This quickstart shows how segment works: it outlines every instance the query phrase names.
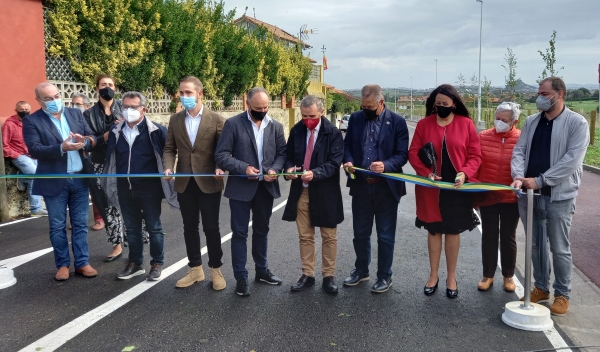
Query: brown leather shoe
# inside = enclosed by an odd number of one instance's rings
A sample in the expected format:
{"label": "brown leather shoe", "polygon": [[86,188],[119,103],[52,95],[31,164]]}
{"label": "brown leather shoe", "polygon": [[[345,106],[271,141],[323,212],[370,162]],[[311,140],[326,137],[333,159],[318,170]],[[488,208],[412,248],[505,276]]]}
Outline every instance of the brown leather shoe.
{"label": "brown leather shoe", "polygon": [[492,278],[483,277],[479,283],[478,284],[478,290],[481,291],[487,291],[493,284],[494,279]]}
{"label": "brown leather shoe", "polygon": [[504,277],[504,290],[507,292],[514,292],[516,288],[516,285],[513,280],[512,277]]}
{"label": "brown leather shoe", "polygon": [[94,231],[98,231],[104,229],[105,227],[105,225],[103,221],[96,221],[92,228]]}
{"label": "brown leather shoe", "polygon": [[64,266],[60,268],[59,268],[55,276],[55,280],[58,281],[63,281],[68,280],[70,276],[70,272],[69,267]]}
{"label": "brown leather shoe", "polygon": [[[533,287],[535,288],[531,291],[530,298],[530,302],[533,303],[544,303],[549,302],[550,297],[550,293],[546,293],[542,290],[536,287]],[[520,300],[520,301],[524,301],[524,295]]]}
{"label": "brown leather shoe", "polygon": [[88,278],[92,278],[97,276],[98,272],[92,267],[89,264],[83,267],[75,269],[75,273],[83,276]]}
{"label": "brown leather shoe", "polygon": [[554,301],[550,308],[550,310],[552,315],[561,316],[565,316],[568,311],[569,307],[569,299],[568,299],[564,296],[560,295],[556,295],[554,299]]}

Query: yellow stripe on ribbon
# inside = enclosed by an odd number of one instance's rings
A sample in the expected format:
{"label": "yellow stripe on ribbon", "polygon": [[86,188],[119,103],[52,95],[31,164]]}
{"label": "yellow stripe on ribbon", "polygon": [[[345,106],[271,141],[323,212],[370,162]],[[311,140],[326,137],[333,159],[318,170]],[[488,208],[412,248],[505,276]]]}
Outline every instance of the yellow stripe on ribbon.
{"label": "yellow stripe on ribbon", "polygon": [[[518,192],[518,190],[506,185],[486,183],[464,183],[460,188],[455,188],[453,183],[441,181],[434,181],[426,177],[415,175],[400,173],[383,173],[379,174],[357,167],[353,167],[354,170],[359,172],[378,177],[382,177],[411,183],[422,186],[441,189],[468,192],[502,191]],[[345,168],[351,179],[356,179],[356,173],[350,173],[350,168]]]}

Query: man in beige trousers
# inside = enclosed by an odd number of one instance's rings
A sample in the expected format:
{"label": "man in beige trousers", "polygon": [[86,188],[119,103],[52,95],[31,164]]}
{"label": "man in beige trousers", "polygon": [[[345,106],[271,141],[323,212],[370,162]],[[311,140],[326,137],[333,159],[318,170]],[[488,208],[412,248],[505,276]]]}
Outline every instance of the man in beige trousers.
{"label": "man in beige trousers", "polygon": [[205,279],[202,263],[199,227],[200,217],[206,238],[211,279],[215,290],[223,290],[226,286],[226,282],[220,270],[222,256],[221,239],[219,225],[219,217],[221,194],[224,187],[221,170],[217,169],[214,156],[216,146],[225,121],[224,117],[210,110],[202,104],[203,86],[199,79],[189,75],[180,81],[179,95],[183,110],[171,116],[168,128],[168,134],[163,157],[166,178],[172,173],[177,160],[177,173],[189,173],[214,174],[214,177],[175,177],[175,188],[184,226],[184,236],[190,269],[184,277],[176,282],[176,287],[182,288],[188,287]]}

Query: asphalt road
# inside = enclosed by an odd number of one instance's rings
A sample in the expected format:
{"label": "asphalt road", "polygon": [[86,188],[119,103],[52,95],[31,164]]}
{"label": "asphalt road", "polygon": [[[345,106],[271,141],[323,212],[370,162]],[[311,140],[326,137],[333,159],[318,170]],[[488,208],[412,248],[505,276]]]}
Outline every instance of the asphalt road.
{"label": "asphalt road", "polygon": [[[223,244],[225,264],[222,268],[228,285],[224,291],[214,292],[207,281],[185,289],[175,289],[175,282],[186,273],[187,267],[182,268],[65,343],[58,351],[122,351],[125,347],[134,346],[136,351],[414,351],[520,351],[553,348],[543,332],[527,332],[511,328],[500,321],[505,303],[519,299],[516,294],[503,292],[502,285],[496,285],[488,292],[478,292],[476,286],[481,274],[480,233],[476,230],[462,235],[458,272],[459,297],[453,301],[445,297],[445,261],[443,257],[438,293],[428,298],[421,292],[428,276],[428,262],[425,232],[414,227],[415,210],[414,187],[408,184],[408,195],[400,202],[393,270],[394,286],[385,294],[372,294],[369,289],[375,280],[351,288],[341,287],[341,282],[354,266],[350,204],[351,198],[342,179],[346,220],[338,228],[338,257],[336,279],[341,288],[338,296],[324,294],[319,285],[307,291],[292,294],[289,288],[301,274],[296,224],[281,220],[283,208],[273,213],[269,238],[269,267],[285,283],[281,286],[272,286],[251,282],[251,297],[242,298],[235,295],[235,282],[231,268],[230,241]],[[0,291],[0,351],[18,351],[142,282],[142,275],[127,281],[116,280],[114,275],[128,263],[124,257],[113,263],[101,262],[109,250],[104,231],[89,232],[90,262],[100,273],[94,280],[75,276],[63,283],[54,281],[55,268],[52,252],[15,268],[16,285]],[[0,227],[0,260],[50,247],[47,219],[42,218]],[[186,256],[180,214],[169,209],[165,202],[162,218],[165,233],[165,269]],[[220,222],[222,237],[230,232],[228,200],[222,198]],[[280,204],[288,194],[289,183],[280,181],[284,198],[275,200],[275,205]],[[376,239],[374,235],[371,273],[376,273]],[[254,268],[249,254],[250,279],[254,278]],[[149,257],[146,245],[145,264],[148,270]],[[316,279],[321,282],[319,260]],[[497,272],[496,278],[501,281],[501,274]],[[570,344],[569,336],[562,337]]]}

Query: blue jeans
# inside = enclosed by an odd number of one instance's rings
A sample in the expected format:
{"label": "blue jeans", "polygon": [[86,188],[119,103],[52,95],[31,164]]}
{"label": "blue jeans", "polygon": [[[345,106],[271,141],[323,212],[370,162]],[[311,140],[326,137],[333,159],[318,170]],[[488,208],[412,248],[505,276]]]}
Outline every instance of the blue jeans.
{"label": "blue jeans", "polygon": [[230,199],[232,237],[231,243],[232,264],[235,280],[248,279],[248,272],[246,268],[247,256],[247,248],[248,226],[250,218],[250,213],[252,210],[252,227],[253,231],[252,236],[252,255],[254,260],[256,272],[265,272],[268,268],[267,256],[269,223],[272,214],[272,210],[274,199],[264,185],[264,181],[257,181],[260,182],[255,195],[251,201],[241,201]]}
{"label": "blue jeans", "polygon": [[[37,160],[31,158],[25,155],[20,155],[17,159],[13,159],[12,162],[22,173],[27,174],[35,174],[37,167]],[[35,213],[42,210],[42,197],[37,195],[32,195],[33,182],[35,182],[31,179],[20,179],[22,182],[27,184],[27,188],[30,206],[31,213]]]}
{"label": "blue jeans", "polygon": [[143,261],[143,247],[142,218],[145,222],[147,231],[149,235],[151,265],[155,264],[164,265],[164,234],[160,219],[163,194],[162,188],[154,188],[139,190],[131,190],[124,188],[118,188],[118,197],[126,231],[129,248],[129,261],[138,265],[142,265]]}
{"label": "blue jeans", "polygon": [[[535,196],[534,201],[532,241],[533,246],[532,253],[532,261],[535,286],[549,294],[549,280],[551,271],[550,260],[548,252],[548,243],[543,243],[539,240],[542,238],[544,228],[546,233],[552,255],[552,263],[555,279],[553,286],[555,296],[560,295],[568,298],[571,291],[572,263],[572,256],[570,248],[569,233],[572,219],[575,209],[575,199],[550,202],[551,196]],[[520,215],[526,229],[527,209],[527,196],[523,195],[518,200]]]}
{"label": "blue jeans", "polygon": [[353,224],[354,236],[353,243],[356,256],[355,268],[362,275],[368,275],[371,258],[371,236],[374,219],[376,224],[378,252],[378,263],[377,278],[388,279],[392,276],[392,267],[398,207],[398,203],[392,194],[386,181],[383,179],[374,184],[364,184],[353,190],[352,203]]}
{"label": "blue jeans", "polygon": [[56,196],[44,196],[48,213],[50,233],[50,238],[54,251],[55,262],[57,268],[66,267],[70,267],[71,259],[69,253],[69,241],[66,232],[67,205],[69,209],[69,215],[72,227],[71,243],[75,262],[75,268],[80,268],[89,264],[89,256],[87,236],[88,236],[88,229],[87,224],[88,220],[89,200],[89,190],[87,180],[74,178],[68,178],[60,194]]}

